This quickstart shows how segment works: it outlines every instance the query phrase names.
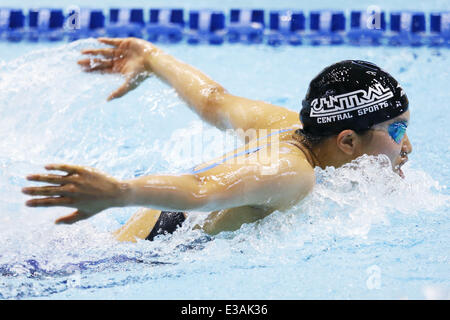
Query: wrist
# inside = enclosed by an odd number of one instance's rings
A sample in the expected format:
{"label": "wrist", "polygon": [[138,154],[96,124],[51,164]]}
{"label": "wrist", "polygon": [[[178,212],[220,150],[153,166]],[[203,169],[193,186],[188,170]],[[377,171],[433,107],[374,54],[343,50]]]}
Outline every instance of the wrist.
{"label": "wrist", "polygon": [[162,51],[151,43],[147,42],[143,51],[144,52],[144,56],[145,66],[146,71],[150,72],[154,71],[155,59],[156,58],[160,55]]}
{"label": "wrist", "polygon": [[132,188],[132,184],[128,181],[119,181],[118,184],[118,195],[116,198],[116,207],[124,207],[128,206],[133,205],[134,201],[133,193]]}

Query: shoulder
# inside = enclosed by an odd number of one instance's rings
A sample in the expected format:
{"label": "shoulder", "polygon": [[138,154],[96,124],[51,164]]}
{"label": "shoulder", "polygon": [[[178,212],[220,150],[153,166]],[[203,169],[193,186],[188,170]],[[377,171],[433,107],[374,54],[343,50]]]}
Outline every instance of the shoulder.
{"label": "shoulder", "polygon": [[285,169],[288,172],[283,172],[283,175],[290,171],[297,178],[302,178],[295,181],[300,184],[305,184],[313,186],[315,182],[315,174],[314,169],[303,152],[299,148],[294,145],[287,142],[280,142],[280,158],[281,168]]}
{"label": "shoulder", "polygon": [[300,201],[310,193],[314,187],[315,183],[315,173],[313,168],[302,151],[292,144],[285,142],[281,142],[276,146],[271,146],[271,148],[277,148],[277,152],[271,151],[272,154],[270,164],[271,165],[263,166],[262,175],[262,179],[269,183],[271,190],[277,192],[273,192],[275,209],[280,210],[290,207]]}

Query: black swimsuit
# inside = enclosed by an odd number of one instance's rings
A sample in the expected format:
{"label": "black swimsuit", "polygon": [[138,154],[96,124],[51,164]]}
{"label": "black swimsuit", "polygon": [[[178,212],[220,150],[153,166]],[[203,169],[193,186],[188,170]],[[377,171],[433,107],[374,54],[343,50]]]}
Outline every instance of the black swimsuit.
{"label": "black swimsuit", "polygon": [[185,216],[183,212],[179,212],[161,211],[160,215],[155,225],[148,236],[147,235],[146,240],[153,241],[154,237],[159,235],[169,233],[167,234],[172,234],[177,228],[181,226],[184,221],[186,220]]}

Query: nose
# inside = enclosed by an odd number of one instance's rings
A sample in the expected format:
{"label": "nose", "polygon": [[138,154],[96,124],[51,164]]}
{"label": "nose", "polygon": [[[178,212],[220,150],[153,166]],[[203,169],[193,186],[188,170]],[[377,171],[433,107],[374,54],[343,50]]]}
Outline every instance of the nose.
{"label": "nose", "polygon": [[412,146],[408,137],[406,133],[405,135],[402,144],[402,151],[407,152],[405,153],[410,154],[412,151]]}

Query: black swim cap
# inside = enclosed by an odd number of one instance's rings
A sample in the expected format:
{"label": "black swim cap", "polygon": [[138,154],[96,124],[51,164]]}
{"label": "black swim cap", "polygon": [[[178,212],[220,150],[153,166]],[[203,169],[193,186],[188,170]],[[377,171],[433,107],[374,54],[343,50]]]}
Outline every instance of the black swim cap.
{"label": "black swim cap", "polygon": [[360,131],[368,129],[374,125],[391,119],[405,112],[408,108],[408,98],[396,80],[389,74],[370,62],[355,60],[346,60],[334,64],[326,68],[311,81],[305,98],[302,102],[302,108],[300,112],[300,120],[303,124],[303,131],[312,135],[324,136],[336,134],[346,129]]}

